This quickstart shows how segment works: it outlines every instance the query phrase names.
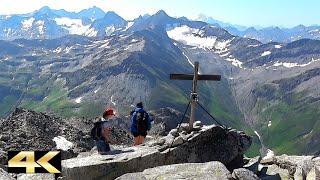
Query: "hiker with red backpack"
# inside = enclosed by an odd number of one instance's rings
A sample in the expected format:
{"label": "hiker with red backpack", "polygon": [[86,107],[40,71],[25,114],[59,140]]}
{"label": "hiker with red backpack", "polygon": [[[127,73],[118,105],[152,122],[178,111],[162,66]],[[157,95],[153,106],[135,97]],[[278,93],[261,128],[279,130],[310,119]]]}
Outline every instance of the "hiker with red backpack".
{"label": "hiker with red backpack", "polygon": [[94,123],[94,126],[92,130],[91,131],[91,135],[95,141],[99,154],[104,154],[109,151],[111,150],[109,144],[110,143],[114,143],[113,139],[112,141],[111,132],[112,120],[115,116],[115,113],[113,109],[111,108],[107,108],[104,112],[102,117],[100,121]]}
{"label": "hiker with red backpack", "polygon": [[147,130],[148,132],[151,128],[151,118],[150,118],[148,113],[143,109],[143,105],[142,102],[138,102],[140,103],[137,103],[136,108],[132,111],[131,112],[131,133],[133,134],[134,138],[134,145],[138,145],[142,144],[144,140],[147,135]]}

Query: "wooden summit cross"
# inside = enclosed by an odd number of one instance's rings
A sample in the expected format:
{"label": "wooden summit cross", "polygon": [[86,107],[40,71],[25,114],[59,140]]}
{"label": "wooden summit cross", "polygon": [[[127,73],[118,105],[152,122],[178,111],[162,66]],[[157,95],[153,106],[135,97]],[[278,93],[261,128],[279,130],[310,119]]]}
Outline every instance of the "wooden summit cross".
{"label": "wooden summit cross", "polygon": [[221,80],[221,76],[219,75],[200,75],[198,71],[199,71],[199,62],[195,62],[194,65],[194,74],[170,74],[170,79],[175,80],[193,80],[192,86],[192,90],[190,98],[191,110],[190,118],[189,123],[189,128],[192,129],[194,121],[195,121],[195,111],[198,99],[197,96],[197,81],[200,80],[219,81]]}

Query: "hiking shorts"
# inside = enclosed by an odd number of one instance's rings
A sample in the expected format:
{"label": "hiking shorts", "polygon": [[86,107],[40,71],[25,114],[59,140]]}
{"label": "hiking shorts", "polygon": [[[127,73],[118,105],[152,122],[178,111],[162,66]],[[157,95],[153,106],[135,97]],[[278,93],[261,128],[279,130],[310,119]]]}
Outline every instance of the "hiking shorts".
{"label": "hiking shorts", "polygon": [[132,133],[134,137],[143,136],[145,138],[147,136],[147,132],[132,132]]}

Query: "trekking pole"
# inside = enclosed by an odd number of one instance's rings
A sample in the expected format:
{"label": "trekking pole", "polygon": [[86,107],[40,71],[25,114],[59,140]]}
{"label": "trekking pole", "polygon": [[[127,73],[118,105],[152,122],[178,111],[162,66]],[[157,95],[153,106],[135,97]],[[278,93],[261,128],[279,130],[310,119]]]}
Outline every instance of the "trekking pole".
{"label": "trekking pole", "polygon": [[221,126],[223,127],[223,125],[217,120],[215,119],[217,118],[215,118],[210,114],[206,108],[199,103],[199,101],[197,101],[197,103],[209,116],[216,122]]}

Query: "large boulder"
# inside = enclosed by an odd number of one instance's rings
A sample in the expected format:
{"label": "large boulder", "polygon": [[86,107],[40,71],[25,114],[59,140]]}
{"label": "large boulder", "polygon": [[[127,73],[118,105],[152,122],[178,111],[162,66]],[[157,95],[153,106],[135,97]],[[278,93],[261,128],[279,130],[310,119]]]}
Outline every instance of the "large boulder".
{"label": "large boulder", "polygon": [[271,160],[267,162],[265,161],[261,161],[261,162],[266,170],[265,172],[260,172],[260,177],[263,179],[269,178],[271,177],[278,176],[278,179],[286,179],[305,180],[305,179],[309,180],[314,180],[316,177],[316,169],[320,164],[320,158],[315,158],[312,156],[290,156],[283,154],[285,155],[278,156],[274,156]]}
{"label": "large boulder", "polygon": [[232,177],[237,180],[259,180],[258,176],[256,174],[249,170],[244,168],[238,168],[240,169],[235,169],[232,174]]}
{"label": "large boulder", "polygon": [[138,173],[131,173],[123,175],[115,180],[131,180],[133,179],[138,180],[142,180],[165,179],[179,179],[192,180],[190,179],[197,180],[207,179],[214,180],[228,180],[232,179],[231,175],[227,168],[221,163],[216,161],[211,162],[203,163],[192,163],[178,164],[163,166],[147,169],[142,172]]}
{"label": "large boulder", "polygon": [[[243,133],[240,133],[234,130],[229,131],[222,127],[213,125],[211,126],[203,126],[201,130],[196,132],[191,132],[186,141],[175,147],[170,145],[170,143],[162,142],[160,146],[158,141],[152,141],[142,146],[124,148],[113,151],[108,155],[101,155],[95,154],[87,157],[79,158],[74,158],[62,161],[62,166],[63,170],[62,174],[65,179],[91,179],[98,178],[113,179],[127,173],[140,172],[146,169],[164,165],[184,163],[200,163],[214,161],[219,161],[228,167],[241,167],[242,165],[241,160],[245,151],[251,146],[251,138]],[[166,138],[172,141],[172,138]],[[172,136],[170,133],[168,136]]]}

